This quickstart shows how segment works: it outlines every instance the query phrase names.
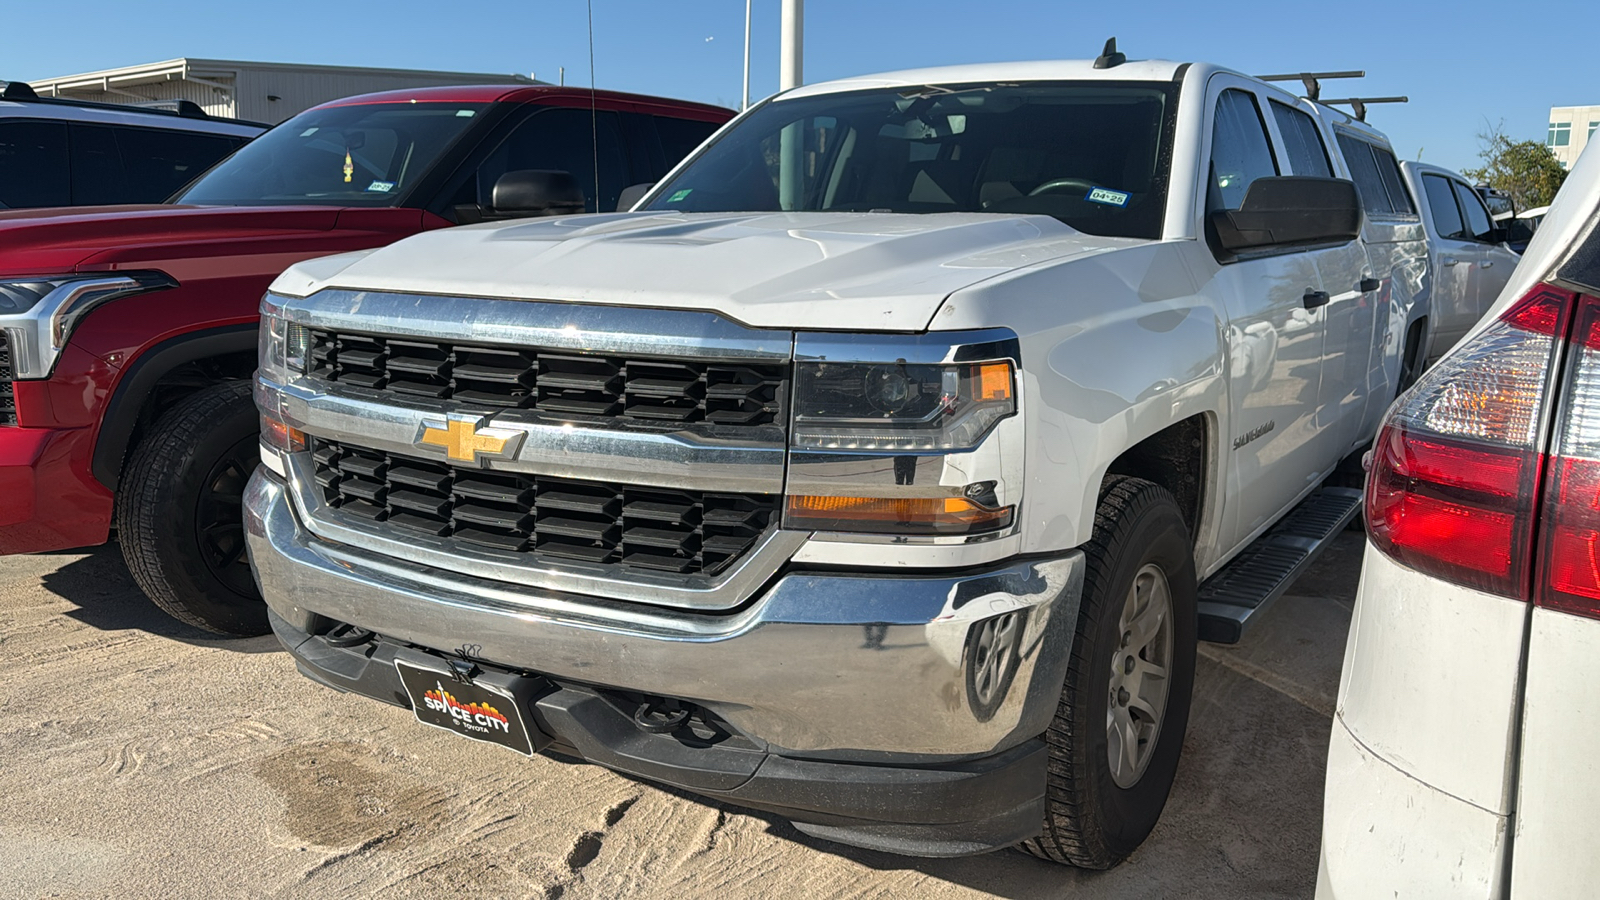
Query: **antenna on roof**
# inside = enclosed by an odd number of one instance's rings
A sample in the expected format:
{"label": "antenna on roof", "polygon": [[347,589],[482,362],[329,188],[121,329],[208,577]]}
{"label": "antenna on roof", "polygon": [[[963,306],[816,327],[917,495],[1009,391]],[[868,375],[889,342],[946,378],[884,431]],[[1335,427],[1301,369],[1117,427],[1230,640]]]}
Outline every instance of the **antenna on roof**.
{"label": "antenna on roof", "polygon": [[1352,107],[1358,121],[1366,122],[1367,104],[1384,103],[1404,103],[1409,102],[1409,98],[1405,96],[1395,96],[1393,97],[1356,98],[1333,99],[1322,101],[1325,105],[1348,105]]}
{"label": "antenna on roof", "polygon": [[13,100],[35,100],[39,97],[29,84],[23,82],[11,81],[5,83],[4,91],[0,93],[0,99]]}
{"label": "antenna on roof", "polygon": [[1117,50],[1115,37],[1113,36],[1106,41],[1101,55],[1095,59],[1093,65],[1094,69],[1104,69],[1116,67],[1126,62],[1126,56]]}
{"label": "antenna on roof", "polygon": [[1305,98],[1315,102],[1320,100],[1321,79],[1363,78],[1366,73],[1360,70],[1324,72],[1307,72],[1284,74],[1255,76],[1260,80],[1267,81],[1301,81],[1305,89]]}

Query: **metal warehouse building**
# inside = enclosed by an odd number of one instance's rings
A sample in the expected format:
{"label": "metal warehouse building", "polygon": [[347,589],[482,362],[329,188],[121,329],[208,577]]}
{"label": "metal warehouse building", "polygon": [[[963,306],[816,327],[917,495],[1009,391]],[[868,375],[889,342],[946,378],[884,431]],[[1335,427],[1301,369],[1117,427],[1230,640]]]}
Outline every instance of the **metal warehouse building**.
{"label": "metal warehouse building", "polygon": [[386,90],[443,85],[482,84],[535,84],[533,78],[521,75],[308,65],[183,58],[165,61],[28,82],[39,95],[133,105],[190,100],[210,114],[276,124],[314,105],[341,97]]}

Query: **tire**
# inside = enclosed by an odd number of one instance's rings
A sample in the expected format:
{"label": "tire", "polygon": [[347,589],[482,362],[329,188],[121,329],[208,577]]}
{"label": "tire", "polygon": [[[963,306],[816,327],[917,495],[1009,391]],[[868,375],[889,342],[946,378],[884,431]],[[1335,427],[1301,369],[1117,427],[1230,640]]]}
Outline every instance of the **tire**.
{"label": "tire", "polygon": [[[1189,715],[1196,647],[1196,579],[1188,531],[1177,503],[1168,491],[1146,480],[1112,475],[1103,487],[1091,540],[1084,547],[1087,557],[1084,591],[1067,675],[1056,717],[1045,736],[1050,751],[1045,818],[1041,834],[1024,842],[1021,849],[1045,859],[1089,869],[1107,869],[1121,862],[1145,840],[1159,819],[1175,777]],[[1143,642],[1123,650],[1125,609],[1153,609],[1156,586],[1165,580],[1169,615]],[[1151,731],[1143,721],[1159,680],[1149,676],[1147,665],[1166,654],[1165,698]],[[1131,726],[1144,732],[1140,741],[1121,741],[1125,726],[1111,715],[1119,709]],[[1111,754],[1114,727],[1121,747],[1137,748],[1114,768]],[[1150,624],[1154,619],[1134,614],[1130,625]]]}
{"label": "tire", "polygon": [[241,637],[267,633],[266,606],[255,585],[244,549],[242,502],[243,487],[259,461],[258,438],[259,422],[248,382],[230,382],[205,388],[166,412],[134,450],[125,467],[118,496],[117,526],[124,557],[136,583],[158,607],[182,622],[217,634]]}

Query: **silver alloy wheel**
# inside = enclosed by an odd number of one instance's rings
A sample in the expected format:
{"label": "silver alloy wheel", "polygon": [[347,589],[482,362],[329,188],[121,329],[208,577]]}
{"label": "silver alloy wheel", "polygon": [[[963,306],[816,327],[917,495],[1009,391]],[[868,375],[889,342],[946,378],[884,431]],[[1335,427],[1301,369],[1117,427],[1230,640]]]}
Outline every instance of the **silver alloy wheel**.
{"label": "silver alloy wheel", "polygon": [[1149,562],[1135,574],[1119,618],[1119,641],[1110,659],[1111,671],[1107,715],[1108,754],[1112,779],[1118,787],[1126,789],[1136,785],[1148,766],[1156,746],[1167,705],[1170,669],[1173,657],[1172,601],[1168,580],[1160,567]]}

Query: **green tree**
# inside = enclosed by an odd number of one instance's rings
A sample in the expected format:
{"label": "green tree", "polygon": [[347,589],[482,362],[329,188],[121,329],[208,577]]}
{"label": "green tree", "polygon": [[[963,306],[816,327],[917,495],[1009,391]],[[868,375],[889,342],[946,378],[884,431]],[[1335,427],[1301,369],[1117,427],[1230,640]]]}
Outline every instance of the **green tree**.
{"label": "green tree", "polygon": [[1502,125],[1495,125],[1479,133],[1481,167],[1462,170],[1464,175],[1477,182],[1486,182],[1492,187],[1509,194],[1518,210],[1548,205],[1552,201],[1568,174],[1547,146],[1537,141],[1514,141],[1505,134]]}

